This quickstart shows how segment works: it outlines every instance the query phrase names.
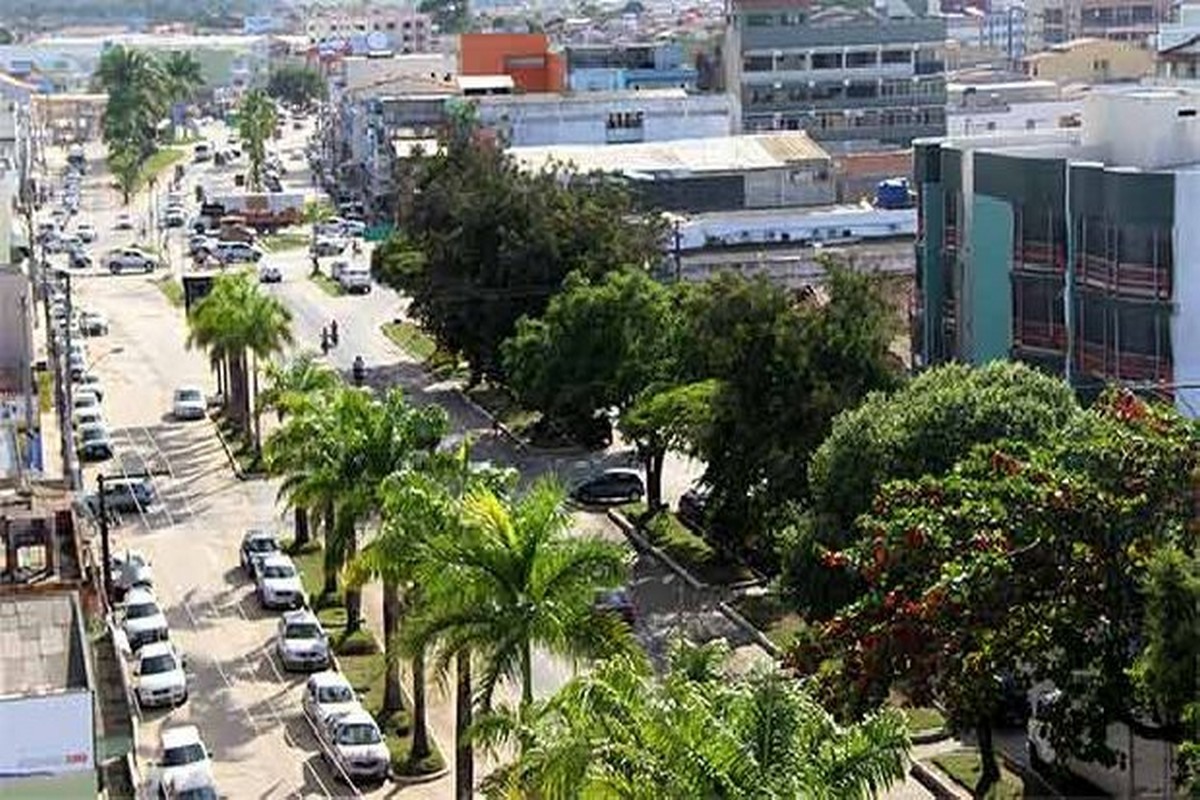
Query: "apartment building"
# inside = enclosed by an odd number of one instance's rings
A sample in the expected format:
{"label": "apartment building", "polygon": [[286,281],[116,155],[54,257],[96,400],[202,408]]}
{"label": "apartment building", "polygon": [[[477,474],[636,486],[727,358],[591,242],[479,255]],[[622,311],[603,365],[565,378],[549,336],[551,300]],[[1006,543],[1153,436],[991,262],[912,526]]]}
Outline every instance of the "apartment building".
{"label": "apartment building", "polygon": [[400,53],[417,53],[435,51],[440,43],[432,28],[431,17],[406,6],[364,5],[360,7],[330,8],[309,16],[304,23],[304,34],[313,42],[361,38],[369,41],[371,49],[388,50]]}
{"label": "apartment building", "polygon": [[1148,50],[1128,42],[1093,37],[1077,39],[1052,46],[1045,51],[1028,56],[1023,63],[1024,72],[1031,78],[1050,80],[1061,84],[1076,83],[1095,84],[1138,80],[1154,72],[1154,55]]}
{"label": "apartment building", "polygon": [[[1080,129],[929,140],[914,143],[915,178],[919,191],[917,258],[918,303],[914,329],[914,357],[920,365],[956,360],[975,363],[1010,357],[1025,360],[1062,375],[1082,389],[1095,389],[1111,381],[1169,386],[1196,386],[1200,373],[1200,234],[1194,222],[1200,210],[1200,92],[1191,89],[1128,87],[1092,91],[1085,101]],[[1200,390],[1181,387],[1173,393],[1182,412],[1200,414]]]}
{"label": "apartment building", "polygon": [[915,137],[942,135],[945,131],[945,76],[944,53],[947,26],[942,18],[925,16],[900,0],[874,7],[824,6],[804,0],[734,0],[726,36],[726,84],[739,102],[738,116],[743,131],[803,130],[826,147],[846,142],[908,143]]}
{"label": "apartment building", "polygon": [[1104,38],[1130,42],[1142,47],[1147,46],[1157,32],[1158,24],[1171,20],[1172,0],[1075,0],[1078,4],[1079,28],[1075,36]]}
{"label": "apartment building", "polygon": [[1200,78],[1200,4],[1189,4],[1179,6],[1177,21],[1160,25],[1156,37],[1156,74],[1159,78],[1171,81],[1187,80],[1192,81]]}
{"label": "apartment building", "polygon": [[646,42],[569,45],[564,48],[566,62],[568,87],[573,91],[613,91],[650,88],[681,88],[695,90],[699,74],[695,66],[685,65],[682,45],[675,42]]}

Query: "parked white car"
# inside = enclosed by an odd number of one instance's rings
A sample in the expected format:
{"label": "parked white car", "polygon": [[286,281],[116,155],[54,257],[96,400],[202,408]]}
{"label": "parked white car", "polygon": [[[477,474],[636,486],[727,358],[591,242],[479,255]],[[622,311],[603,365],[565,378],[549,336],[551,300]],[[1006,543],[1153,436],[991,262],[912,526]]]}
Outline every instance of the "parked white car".
{"label": "parked white car", "polygon": [[72,401],[72,409],[73,417],[81,411],[95,409],[99,409],[101,405],[99,397],[93,392],[86,390],[81,390],[74,393]]}
{"label": "parked white car", "polygon": [[131,650],[137,653],[144,645],[169,640],[169,633],[166,619],[153,592],[147,588],[133,588],[127,594],[122,608],[123,614],[123,629]]}
{"label": "parked white car", "polygon": [[250,262],[255,264],[262,259],[264,255],[263,251],[245,242],[233,241],[220,241],[216,246],[216,253],[219,259],[226,264]]}
{"label": "parked white car", "polygon": [[189,420],[202,419],[206,416],[207,410],[206,402],[202,390],[194,387],[182,387],[174,391],[172,411],[175,420]]}
{"label": "parked white car", "polygon": [[181,786],[205,779],[211,784],[212,766],[208,752],[200,736],[198,728],[192,725],[165,728],[161,734],[161,752],[157,765],[158,775],[159,796],[168,797],[174,792],[176,797]]}
{"label": "parked white car", "polygon": [[275,554],[263,558],[256,574],[256,591],[260,604],[265,608],[298,608],[304,605],[303,591],[300,577],[290,557],[282,554]]}
{"label": "parked white car", "polygon": [[305,714],[320,728],[326,728],[331,721],[352,711],[361,710],[361,705],[349,681],[340,673],[330,670],[311,675],[306,683],[302,704]]}
{"label": "parked white car", "polygon": [[284,613],[278,623],[276,649],[284,669],[290,671],[328,669],[331,664],[331,653],[328,637],[315,614],[306,608]]}
{"label": "parked white car", "polygon": [[87,392],[95,395],[98,400],[102,402],[104,397],[103,385],[99,377],[95,373],[87,372],[81,375],[74,382],[77,392]]}
{"label": "parked white car", "polygon": [[327,726],[317,726],[325,757],[335,768],[335,774],[345,774],[352,780],[384,780],[390,772],[390,755],[381,733],[373,717],[364,710],[358,709],[331,720]]}
{"label": "parked white car", "polygon": [[143,707],[155,707],[179,705],[187,701],[188,693],[184,658],[169,641],[150,643],[141,648],[134,670],[135,690],[139,704]]}
{"label": "parked white car", "polygon": [[121,592],[126,592],[136,587],[148,589],[153,585],[153,572],[149,561],[144,555],[136,551],[127,550],[122,554],[113,555],[111,562],[112,578],[114,587]]}
{"label": "parked white car", "polygon": [[111,273],[116,274],[123,272],[139,272],[150,273],[156,268],[157,259],[153,255],[137,248],[120,248],[110,252],[105,261],[105,266]]}

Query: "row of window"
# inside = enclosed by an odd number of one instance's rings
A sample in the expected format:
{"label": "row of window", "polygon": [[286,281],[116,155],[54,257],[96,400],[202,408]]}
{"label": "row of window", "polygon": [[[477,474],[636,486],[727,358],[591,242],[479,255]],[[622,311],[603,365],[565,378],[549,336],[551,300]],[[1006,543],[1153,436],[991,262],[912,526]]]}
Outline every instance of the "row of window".
{"label": "row of window", "polygon": [[1084,9],[1081,15],[1082,23],[1102,26],[1109,25],[1122,25],[1151,23],[1159,21],[1153,5],[1123,5],[1114,7],[1100,7]]}
{"label": "row of window", "polygon": [[882,98],[918,97],[927,98],[942,98],[945,94],[945,84],[939,79],[916,82],[909,80],[888,80],[809,83],[746,87],[743,94],[748,108],[810,102],[834,102],[844,100],[868,100]]}
{"label": "row of window", "polygon": [[[328,30],[333,33],[342,32],[350,33],[354,32],[379,31],[383,30],[390,31],[395,31],[398,26],[395,20],[382,23],[374,21],[369,28],[365,22],[339,24],[335,22],[328,24]],[[413,20],[404,20],[399,27],[405,30],[417,29],[424,30],[425,22],[422,18]],[[313,30],[320,25],[312,25]]]}
{"label": "row of window", "polygon": [[837,69],[862,69],[882,66],[905,65],[939,61],[937,51],[909,48],[878,49],[826,52],[792,52],[776,54],[746,54],[743,58],[743,70],[749,72],[800,71]]}
{"label": "row of window", "polygon": [[811,111],[804,113],[774,115],[770,118],[747,119],[747,127],[752,130],[795,130],[830,131],[875,128],[934,127],[945,130],[945,109],[941,107],[930,107],[923,109],[868,109],[849,111]]}

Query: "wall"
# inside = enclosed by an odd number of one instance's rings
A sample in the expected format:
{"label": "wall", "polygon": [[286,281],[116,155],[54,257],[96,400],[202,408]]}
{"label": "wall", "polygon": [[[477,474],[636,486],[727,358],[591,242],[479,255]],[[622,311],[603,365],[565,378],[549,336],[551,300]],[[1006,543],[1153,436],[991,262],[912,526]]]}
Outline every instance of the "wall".
{"label": "wall", "polygon": [[745,208],[766,208],[831,204],[835,199],[832,170],[826,165],[815,167],[797,165],[778,169],[756,170],[745,175]]}
{"label": "wall", "polygon": [[1154,68],[1154,58],[1151,52],[1127,43],[1099,40],[1087,44],[1077,45],[1065,51],[1041,53],[1027,61],[1026,73],[1035,78],[1053,80],[1061,83],[1072,83],[1076,82],[1095,83],[1134,81],[1152,73]]}
{"label": "wall", "polygon": [[[1174,366],[1174,382],[1178,384],[1191,384],[1192,388],[1181,388],[1176,390],[1176,404],[1179,410],[1191,417],[1200,416],[1200,336],[1200,269],[1195,269],[1200,263],[1200,226],[1193,224],[1176,224],[1173,230],[1173,245],[1176,268],[1173,275],[1176,312],[1172,315],[1170,328]],[[1200,172],[1186,171],[1175,174],[1174,204],[1177,218],[1183,220],[1195,220],[1200,212]]]}
{"label": "wall", "polygon": [[969,296],[964,298],[969,305],[963,315],[971,319],[970,334],[963,355],[969,363],[980,364],[1009,357],[1012,343],[1012,314],[1010,281],[1013,221],[1012,208],[1008,203],[985,195],[975,194],[970,233],[970,260],[963,270],[970,273]]}
{"label": "wall", "polygon": [[549,40],[545,34],[504,34],[479,33],[461,35],[459,42],[459,75],[510,75],[519,90],[526,92],[557,92],[563,89],[563,65],[560,56],[549,51]]}

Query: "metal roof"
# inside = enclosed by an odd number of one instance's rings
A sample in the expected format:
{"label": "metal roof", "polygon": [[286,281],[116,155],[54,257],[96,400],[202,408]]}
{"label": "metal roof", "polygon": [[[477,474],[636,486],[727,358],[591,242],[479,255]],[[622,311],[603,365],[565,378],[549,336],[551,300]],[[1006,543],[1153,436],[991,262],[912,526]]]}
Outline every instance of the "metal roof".
{"label": "metal roof", "polygon": [[523,165],[531,169],[539,169],[556,162],[572,164],[581,172],[600,171],[651,176],[658,175],[679,177],[691,174],[740,172],[784,168],[796,164],[830,160],[830,155],[803,132],[786,132],[621,144],[541,146],[512,148],[511,153]]}
{"label": "metal roof", "polygon": [[0,696],[36,694],[75,688],[89,688],[80,611],[75,593],[21,594],[0,598]]}

